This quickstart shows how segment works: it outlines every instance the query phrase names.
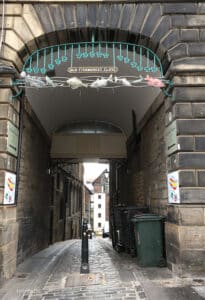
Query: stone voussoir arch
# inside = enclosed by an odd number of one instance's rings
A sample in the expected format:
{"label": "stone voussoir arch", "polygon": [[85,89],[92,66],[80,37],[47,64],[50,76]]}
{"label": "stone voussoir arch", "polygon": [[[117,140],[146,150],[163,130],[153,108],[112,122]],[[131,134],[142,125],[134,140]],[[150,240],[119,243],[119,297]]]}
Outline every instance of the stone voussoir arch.
{"label": "stone voussoir arch", "polygon": [[96,40],[105,41],[117,41],[134,43],[145,46],[155,52],[162,62],[164,73],[166,72],[171,62],[171,57],[169,54],[169,49],[177,46],[180,42],[178,30],[171,28],[171,17],[163,13],[162,5],[158,3],[136,4],[114,4],[110,3],[100,4],[91,4],[85,3],[69,4],[67,3],[54,5],[46,3],[40,4],[16,4],[14,9],[11,4],[7,4],[6,9],[6,28],[1,59],[12,63],[16,68],[20,72],[26,58],[34,51],[41,48],[66,42],[90,41],[94,31]]}

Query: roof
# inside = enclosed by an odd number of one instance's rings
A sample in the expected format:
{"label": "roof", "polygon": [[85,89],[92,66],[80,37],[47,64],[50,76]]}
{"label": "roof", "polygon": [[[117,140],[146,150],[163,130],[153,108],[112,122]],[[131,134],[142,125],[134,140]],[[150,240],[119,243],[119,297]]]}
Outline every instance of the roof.
{"label": "roof", "polygon": [[105,174],[103,173],[107,173],[108,172],[107,168],[92,182],[93,185],[99,182],[96,182]]}
{"label": "roof", "polygon": [[85,183],[84,185],[85,188],[89,193],[91,196],[93,193],[86,185]]}

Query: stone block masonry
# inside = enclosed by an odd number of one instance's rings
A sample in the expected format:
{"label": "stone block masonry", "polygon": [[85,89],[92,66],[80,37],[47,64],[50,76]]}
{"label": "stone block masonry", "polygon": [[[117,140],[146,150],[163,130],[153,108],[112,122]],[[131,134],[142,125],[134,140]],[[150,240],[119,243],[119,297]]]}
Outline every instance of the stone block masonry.
{"label": "stone block masonry", "polygon": [[[205,223],[204,213],[205,197],[204,172],[205,166],[204,162],[205,136],[204,109],[205,111],[204,85],[205,87],[203,71],[200,75],[200,57],[194,59],[196,60],[189,61],[191,67],[192,63],[192,69],[189,69],[189,74],[182,71],[181,75],[174,78],[176,85],[173,91],[173,100],[167,108],[167,126],[170,126],[170,122],[176,122],[176,138],[178,145],[178,150],[170,154],[167,159],[167,166],[168,172],[179,169],[180,205],[168,205],[168,211],[166,227],[166,246],[168,266],[176,273],[183,276],[192,274],[199,275],[205,275],[204,254],[204,249],[205,241],[204,237]],[[189,53],[192,55],[201,55],[196,48],[196,44],[200,49],[200,44],[196,43],[189,46]],[[190,37],[198,33],[193,30],[189,30]],[[188,38],[188,31],[185,36]]]}
{"label": "stone block masonry", "polygon": [[[19,126],[19,101],[17,100],[14,101],[11,99],[12,93],[11,89],[7,88],[1,88],[0,91],[0,285],[7,279],[9,279],[14,273],[16,269],[16,258],[18,239],[18,224],[16,218],[16,206],[3,206],[4,189],[5,177],[5,172],[16,173],[16,157],[8,152],[8,127],[10,122],[17,127]],[[0,79],[4,82],[5,80],[9,81],[13,78],[13,74],[1,74]]]}

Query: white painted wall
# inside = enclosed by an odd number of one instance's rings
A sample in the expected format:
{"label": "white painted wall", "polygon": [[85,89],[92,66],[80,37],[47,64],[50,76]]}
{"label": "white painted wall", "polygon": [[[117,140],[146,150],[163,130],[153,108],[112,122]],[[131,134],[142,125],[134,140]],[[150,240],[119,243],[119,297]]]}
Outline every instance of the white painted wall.
{"label": "white painted wall", "polygon": [[[102,229],[104,225],[105,221],[105,212],[106,214],[105,205],[105,198],[106,194],[104,193],[95,193],[94,196],[94,231],[97,232],[102,232]],[[101,217],[99,217],[99,214],[101,214]],[[99,223],[101,223],[101,226],[99,226]],[[101,207],[98,206],[101,205]]]}

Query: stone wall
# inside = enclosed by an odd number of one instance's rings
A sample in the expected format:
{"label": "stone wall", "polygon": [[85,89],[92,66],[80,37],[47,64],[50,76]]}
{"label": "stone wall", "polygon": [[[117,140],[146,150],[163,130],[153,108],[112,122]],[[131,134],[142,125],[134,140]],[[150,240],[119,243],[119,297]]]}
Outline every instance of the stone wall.
{"label": "stone wall", "polygon": [[142,189],[144,192],[144,203],[149,207],[151,211],[160,215],[167,215],[167,205],[168,201],[166,167],[165,141],[164,137],[165,127],[165,107],[164,103],[161,103],[160,107],[158,107],[154,114],[150,119],[143,129],[141,133],[141,143],[140,156],[141,166],[138,175],[141,180],[137,181],[142,184],[142,188],[139,188],[139,191],[142,195]]}
{"label": "stone wall", "polygon": [[21,152],[20,175],[17,209],[17,219],[19,226],[18,253],[18,262],[20,262],[27,257],[48,246],[49,242],[49,209],[51,198],[51,180],[48,171],[50,166],[49,157],[49,153],[50,147],[48,139],[35,116],[32,112],[28,103],[29,102],[25,102],[25,107],[23,117],[23,126]]}
{"label": "stone wall", "polygon": [[[18,99],[12,101],[12,91],[6,84],[5,87],[0,89],[0,285],[7,279],[11,277],[14,273],[16,269],[16,257],[18,238],[18,224],[16,220],[16,205],[9,205],[3,206],[4,191],[5,173],[6,171],[16,174],[16,168],[17,160],[16,155],[11,154],[8,150],[8,139],[9,131],[8,133],[9,124],[13,124],[17,129],[19,126],[19,111],[20,107]],[[13,78],[13,74],[5,74],[1,73],[0,75],[2,84],[7,83]]]}
{"label": "stone wall", "polygon": [[[168,78],[173,81],[172,99],[167,99],[165,103],[141,130],[141,143],[139,139],[135,155],[133,155],[128,166],[123,165],[119,168],[118,161],[111,171],[115,177],[115,167],[125,174],[121,178],[129,178],[127,185],[129,193],[126,194],[126,189],[116,189],[112,195],[118,204],[124,199],[125,203],[148,203],[154,211],[164,215],[168,209],[166,229],[167,251],[168,266],[179,274],[204,270],[204,260],[205,227],[204,220],[205,188],[204,182],[205,164],[204,144],[205,136],[205,122],[204,118],[205,96],[204,58],[205,48],[205,3],[197,2],[163,1],[148,1],[131,3],[125,2],[115,3],[111,2],[101,3],[64,3],[53,5],[48,3],[22,2],[16,4],[6,2],[5,38],[0,56],[3,62],[12,63],[18,70],[22,70],[22,60],[36,50],[49,45],[71,41],[90,40],[92,31],[96,28],[96,38],[100,40],[111,40],[133,42],[147,46],[158,55]],[[165,184],[166,170],[170,171],[179,170],[181,205],[165,205]],[[162,132],[165,123],[167,127],[176,120],[176,138],[179,145],[174,152],[168,154],[167,167],[165,167]],[[0,137],[2,150],[0,163],[3,164],[2,171],[13,169],[10,163],[16,160],[5,151],[6,139],[6,133]],[[5,103],[1,103],[3,115],[7,120],[13,113],[13,108],[11,104],[8,105],[8,97],[2,97]],[[3,224],[10,212],[10,208],[0,208],[7,213],[1,221]],[[189,214],[193,215],[193,222],[189,221]],[[163,118],[166,111],[168,122]],[[3,188],[1,183],[0,192],[2,196]],[[188,231],[190,239],[185,239]],[[3,128],[5,128],[5,122],[1,122]],[[182,224],[182,215],[186,221]],[[202,220],[197,218],[197,214],[201,216]],[[4,176],[1,172],[1,182]],[[151,145],[149,149],[144,145]],[[11,208],[14,212],[15,217],[15,208]],[[156,142],[156,134],[158,134],[158,138]],[[143,157],[140,161],[137,157]],[[158,123],[162,120],[162,124]]]}
{"label": "stone wall", "polygon": [[[168,198],[167,189],[166,163],[165,146],[165,106],[163,94],[160,94],[150,108],[139,126],[139,132],[134,135],[128,142],[128,157],[126,174],[127,172],[127,205],[148,206],[150,211],[162,215],[167,215],[167,196]],[[126,181],[123,178],[122,183]]]}
{"label": "stone wall", "polygon": [[189,205],[183,204],[178,205],[169,205],[168,210],[168,214],[166,226],[166,240],[167,258],[168,266],[176,273],[183,276],[188,276],[192,275],[199,276],[204,276],[205,268],[205,251],[204,247],[205,241],[205,205],[199,204],[193,204]]}
{"label": "stone wall", "polygon": [[[205,203],[205,189],[204,181],[205,167],[204,160],[205,156],[204,152],[205,148],[204,142],[205,138],[205,121],[204,117],[205,103],[205,99],[204,95],[205,89],[205,85],[204,76],[197,71],[202,58],[187,58],[187,65],[188,70],[183,70],[185,64],[180,61],[176,64],[181,73],[181,77],[173,74],[173,79],[176,85],[173,91],[173,97],[172,101],[166,104],[166,124],[169,129],[175,122],[176,126],[176,136],[177,150],[173,151],[168,155],[167,164],[168,173],[179,169],[180,201],[181,205],[169,205],[167,222],[166,226],[167,246],[167,253],[168,265],[175,271],[180,274],[205,274],[205,253],[204,249],[205,239],[205,217],[204,213]],[[192,67],[189,67],[190,62],[192,63]]]}

